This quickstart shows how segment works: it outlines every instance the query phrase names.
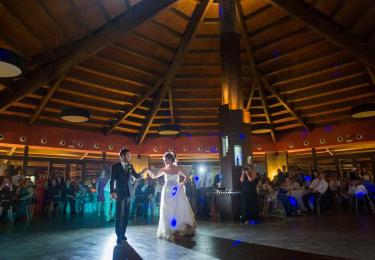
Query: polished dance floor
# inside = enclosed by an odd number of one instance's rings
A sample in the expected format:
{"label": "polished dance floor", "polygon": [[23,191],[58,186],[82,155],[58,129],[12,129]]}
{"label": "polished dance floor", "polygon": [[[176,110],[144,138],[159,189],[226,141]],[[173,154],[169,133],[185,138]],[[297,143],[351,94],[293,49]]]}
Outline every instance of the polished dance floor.
{"label": "polished dance floor", "polygon": [[113,223],[109,224],[96,215],[75,216],[71,218],[39,219],[30,223],[19,222],[14,226],[0,222],[0,260],[27,259],[96,259],[100,260],[115,259],[220,259],[318,259],[374,259],[375,253],[375,216],[343,216],[339,214],[318,217],[310,216],[288,219],[270,219],[249,225],[243,225],[235,223],[216,223],[208,221],[199,221],[197,235],[191,239],[182,239],[175,243],[155,238],[156,230],[156,221],[139,219],[131,222],[127,231],[128,242],[116,247]]}

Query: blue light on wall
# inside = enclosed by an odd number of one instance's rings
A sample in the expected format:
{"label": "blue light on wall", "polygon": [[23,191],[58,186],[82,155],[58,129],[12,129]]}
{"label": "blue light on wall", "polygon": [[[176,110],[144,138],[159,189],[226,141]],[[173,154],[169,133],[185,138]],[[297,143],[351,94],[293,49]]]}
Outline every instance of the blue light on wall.
{"label": "blue light on wall", "polygon": [[199,182],[199,176],[195,176],[194,179],[196,183]]}

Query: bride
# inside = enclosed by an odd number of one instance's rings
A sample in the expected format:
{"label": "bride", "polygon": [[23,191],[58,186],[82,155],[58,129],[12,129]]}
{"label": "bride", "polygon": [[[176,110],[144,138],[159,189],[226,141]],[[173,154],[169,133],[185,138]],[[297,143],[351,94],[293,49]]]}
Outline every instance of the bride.
{"label": "bride", "polygon": [[[164,175],[165,184],[164,185],[161,192],[160,215],[157,236],[159,238],[164,238],[173,241],[177,235],[194,235],[196,226],[194,215],[183,187],[187,179],[186,175],[182,172],[180,167],[177,166],[175,157],[173,153],[168,152],[164,154],[163,159],[165,166],[162,168],[155,174],[149,170],[147,171],[150,177],[154,179]],[[179,183],[180,177],[183,177],[183,182]]]}

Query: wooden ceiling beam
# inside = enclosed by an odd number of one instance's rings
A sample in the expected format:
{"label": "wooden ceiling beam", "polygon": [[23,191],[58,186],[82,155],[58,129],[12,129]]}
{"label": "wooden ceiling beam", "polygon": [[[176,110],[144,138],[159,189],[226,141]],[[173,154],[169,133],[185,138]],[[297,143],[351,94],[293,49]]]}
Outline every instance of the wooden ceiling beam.
{"label": "wooden ceiling beam", "polygon": [[[280,94],[284,95],[285,94],[289,94],[301,92],[305,92],[305,91],[318,88],[322,86],[326,86],[327,85],[342,82],[362,76],[366,74],[363,72],[358,72],[353,74],[341,76],[336,78],[325,80],[322,81],[317,83],[305,86],[299,86],[294,89],[288,89],[282,90],[281,89]],[[280,85],[276,83],[272,85],[275,86]]]}
{"label": "wooden ceiling beam", "polygon": [[154,19],[153,18],[152,23],[156,25],[165,31],[166,31],[170,34],[178,38],[181,38],[182,34],[178,31],[175,30],[161,22]]}
{"label": "wooden ceiling beam", "polygon": [[64,79],[67,81],[82,85],[82,86],[89,87],[95,89],[101,90],[102,91],[106,91],[106,92],[119,94],[131,97],[135,97],[139,96],[139,94],[118,88],[111,87],[109,86],[105,86],[101,84],[94,83],[68,76]]}
{"label": "wooden ceiling beam", "polygon": [[145,122],[138,135],[137,138],[139,144],[142,144],[145,138],[159,107],[160,107],[162,101],[170,88],[172,82],[177,72],[178,67],[180,66],[184,58],[190,43],[193,39],[196,33],[196,29],[203,19],[206,10],[208,5],[212,0],[205,0],[198,2],[181,40],[176,53],[166,74],[165,75],[165,80],[159,91],[158,95],[153,105],[146,118]]}
{"label": "wooden ceiling beam", "polygon": [[144,74],[153,78],[156,78],[162,76],[157,73],[158,72],[151,71],[145,67],[143,67],[139,65],[131,64],[127,64],[122,61],[121,62],[108,59],[108,58],[102,56],[94,55],[96,56],[91,56],[90,59],[94,59],[99,60],[110,65],[120,67],[120,68],[128,70],[132,70],[138,73]]}
{"label": "wooden ceiling beam", "polygon": [[270,125],[271,129],[271,134],[270,132],[273,142],[275,143],[277,142],[275,132],[273,123],[272,118],[270,114],[269,107],[267,101],[265,97],[263,88],[262,83],[261,85],[259,81],[258,83],[258,91],[261,98],[261,102],[266,116],[267,123]]}
{"label": "wooden ceiling beam", "polygon": [[289,57],[290,56],[295,55],[300,53],[302,54],[306,53],[307,50],[312,47],[317,48],[318,48],[317,44],[318,45],[326,43],[328,41],[324,38],[319,38],[313,40],[307,44],[289,50],[277,56],[263,60],[258,62],[258,66],[263,66]]}
{"label": "wooden ceiling beam", "polygon": [[57,61],[51,63],[40,67],[40,68],[26,75],[25,81],[20,81],[14,84],[12,89],[16,90],[4,93],[0,99],[0,112],[10,107],[15,102],[22,99],[30,93],[34,92],[36,90],[41,86],[48,83],[64,74],[73,67],[79,64],[90,56],[93,55],[102,49],[112,44],[128,33],[137,26],[150,19],[158,13],[178,0],[160,0],[156,1],[152,0],[143,0],[121,15],[119,16],[111,22],[98,29],[94,34],[87,37],[75,44],[73,52]]}
{"label": "wooden ceiling beam", "polygon": [[246,25],[242,8],[240,3],[236,2],[238,17],[242,39],[244,42],[245,48],[250,62],[252,73],[254,78],[257,82],[259,94],[261,96],[261,100],[263,105],[263,108],[267,117],[267,120],[270,125],[272,130],[271,135],[275,143],[276,139],[273,129],[272,119],[270,115],[269,110],[268,104],[264,96],[263,89],[261,89],[263,84],[276,98],[292,115],[308,129],[310,128],[307,125],[300,117],[291,107],[288,103],[284,101],[281,97],[271,85],[266,78],[262,76],[260,72],[257,68],[256,62],[253,50],[249,39]]}
{"label": "wooden ceiling beam", "polygon": [[99,71],[95,69],[84,67],[80,65],[75,67],[74,66],[74,70],[78,70],[83,72],[87,72],[88,73],[93,74],[102,78],[108,79],[124,83],[133,85],[139,87],[145,88],[147,89],[151,88],[151,86],[145,83],[129,79],[125,78],[126,77],[121,77],[105,72]]}
{"label": "wooden ceiling beam", "polygon": [[186,21],[189,21],[190,19],[190,17],[183,12],[176,8],[177,7],[174,7],[170,8],[170,11],[176,15],[177,16]]}
{"label": "wooden ceiling beam", "polygon": [[156,46],[163,49],[163,50],[167,51],[171,53],[174,53],[176,49],[166,44],[153,39],[148,36],[144,35],[141,34],[135,31],[134,31],[130,34],[133,36],[139,39],[140,40]]}
{"label": "wooden ceiling beam", "polygon": [[171,117],[171,123],[174,124],[175,124],[175,120],[174,105],[174,101],[171,88],[169,88],[168,92],[169,106]]}
{"label": "wooden ceiling beam", "polygon": [[334,58],[339,58],[345,55],[345,52],[340,50],[336,50],[338,51],[331,52],[331,51],[324,53],[320,53],[311,57],[305,58],[298,62],[292,62],[294,63],[290,66],[286,66],[280,69],[269,72],[265,74],[263,75],[268,78],[284,72],[287,72],[291,70],[296,70],[301,68],[308,67],[315,63],[320,63],[327,59]]}
{"label": "wooden ceiling beam", "polygon": [[168,66],[169,61],[166,60],[161,58],[153,57],[150,56],[142,53],[137,50],[133,50],[128,48],[128,47],[118,44],[120,43],[116,43],[111,46],[111,47],[123,52],[127,52],[127,53],[132,55],[138,58],[144,59],[150,61],[164,66]]}
{"label": "wooden ceiling beam", "polygon": [[360,60],[367,66],[375,67],[375,54],[369,50],[368,46],[359,40],[355,35],[343,30],[333,21],[325,17],[314,9],[309,8],[307,4],[299,0],[268,0],[274,5],[282,9],[290,15],[302,21],[311,29],[321,34],[329,40],[352,54]]}
{"label": "wooden ceiling beam", "polygon": [[33,115],[30,119],[28,123],[28,125],[32,125],[38,118],[52,97],[59,87],[61,83],[64,79],[66,75],[67,74],[64,74],[52,82],[50,87],[48,90],[47,94],[42,100],[40,104],[36,110],[35,111]]}
{"label": "wooden ceiling beam", "polygon": [[346,61],[341,64],[336,66],[332,66],[311,72],[309,72],[305,74],[292,77],[291,77],[287,79],[282,79],[272,84],[274,86],[278,86],[287,84],[303,80],[307,78],[311,78],[322,74],[325,73],[333,72],[338,70],[347,68],[351,66],[357,65],[360,62],[356,60],[349,60],[351,61]]}

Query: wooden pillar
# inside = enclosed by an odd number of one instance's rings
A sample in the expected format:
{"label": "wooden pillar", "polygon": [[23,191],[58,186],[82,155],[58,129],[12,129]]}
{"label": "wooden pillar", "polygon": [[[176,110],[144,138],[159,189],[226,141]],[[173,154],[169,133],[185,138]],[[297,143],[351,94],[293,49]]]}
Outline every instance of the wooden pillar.
{"label": "wooden pillar", "polygon": [[66,180],[70,178],[70,164],[65,164],[65,167],[64,180]]}
{"label": "wooden pillar", "polygon": [[106,152],[102,152],[102,164],[101,168],[102,170],[106,170]]}
{"label": "wooden pillar", "polygon": [[243,109],[243,94],[241,76],[241,57],[240,38],[236,31],[236,5],[235,1],[229,0],[220,0],[219,10],[220,22],[220,42],[221,58],[222,80],[222,105],[228,105],[231,110]]}
{"label": "wooden pillar", "polygon": [[359,168],[357,166],[357,160],[355,156],[353,159],[352,157],[352,167],[356,167],[357,169],[358,172],[359,170]]}
{"label": "wooden pillar", "polygon": [[49,179],[52,173],[53,162],[52,161],[48,161],[48,168],[47,179]]}
{"label": "wooden pillar", "polygon": [[334,156],[334,161],[336,169],[336,173],[337,177],[338,177],[342,178],[341,165],[340,165],[341,163],[339,158],[335,157]]}
{"label": "wooden pillar", "polygon": [[314,148],[312,148],[312,161],[313,165],[312,166],[312,170],[316,171],[318,168],[318,164],[316,154],[316,149]]}
{"label": "wooden pillar", "polygon": [[371,168],[372,172],[372,180],[374,180],[375,178],[375,154],[372,154],[371,159],[371,166],[372,170]]}
{"label": "wooden pillar", "polygon": [[23,168],[22,166],[25,175],[27,175],[28,161],[29,155],[28,157],[29,153],[29,148],[27,144],[24,148],[23,164]]}
{"label": "wooden pillar", "polygon": [[82,176],[82,181],[84,181],[86,176],[86,170],[87,170],[86,166],[86,162],[83,161],[82,164],[82,174],[81,178]]}

